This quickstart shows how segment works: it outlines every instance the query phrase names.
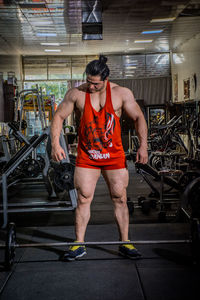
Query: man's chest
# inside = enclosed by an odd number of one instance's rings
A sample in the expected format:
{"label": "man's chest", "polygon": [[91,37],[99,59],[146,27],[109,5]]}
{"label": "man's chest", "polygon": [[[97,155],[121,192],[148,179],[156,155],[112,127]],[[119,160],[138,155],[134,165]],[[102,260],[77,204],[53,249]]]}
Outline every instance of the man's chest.
{"label": "man's chest", "polygon": [[[89,97],[89,103],[95,111],[99,112],[100,111],[104,108],[108,99],[104,98],[93,97]],[[112,96],[111,103],[114,111],[117,115],[119,117],[121,116],[122,104],[122,99],[119,99],[121,98],[116,96],[115,95],[114,100]],[[82,115],[83,114],[86,103],[86,97],[80,97],[78,100],[77,98],[76,107]]]}

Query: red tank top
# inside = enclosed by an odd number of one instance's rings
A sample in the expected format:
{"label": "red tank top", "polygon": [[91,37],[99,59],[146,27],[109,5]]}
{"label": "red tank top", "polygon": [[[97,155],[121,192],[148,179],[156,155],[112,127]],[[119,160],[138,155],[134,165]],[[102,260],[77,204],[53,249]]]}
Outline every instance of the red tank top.
{"label": "red tank top", "polygon": [[116,115],[112,105],[110,84],[111,83],[107,82],[106,97],[106,101],[104,107],[98,112],[94,109],[91,103],[90,93],[86,93],[85,103],[84,110],[81,120],[79,130],[78,154],[76,161],[77,164],[82,164],[86,163],[97,166],[105,166],[113,164],[117,161],[121,160],[125,160],[125,155],[122,144],[121,135],[120,118]]}

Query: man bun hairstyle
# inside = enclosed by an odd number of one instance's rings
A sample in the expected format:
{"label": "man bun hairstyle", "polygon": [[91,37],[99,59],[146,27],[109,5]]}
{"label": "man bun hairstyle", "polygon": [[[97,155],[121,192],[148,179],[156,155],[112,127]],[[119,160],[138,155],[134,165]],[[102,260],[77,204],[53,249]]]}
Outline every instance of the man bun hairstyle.
{"label": "man bun hairstyle", "polygon": [[100,55],[98,60],[94,60],[89,63],[88,64],[85,71],[86,75],[97,76],[99,75],[100,76],[102,81],[103,81],[109,76],[110,72],[110,71],[106,63],[107,61],[107,57],[103,56],[105,55]]}
{"label": "man bun hairstyle", "polygon": [[103,64],[106,64],[107,60],[108,60],[106,56],[102,55],[100,55],[99,58],[99,62]]}

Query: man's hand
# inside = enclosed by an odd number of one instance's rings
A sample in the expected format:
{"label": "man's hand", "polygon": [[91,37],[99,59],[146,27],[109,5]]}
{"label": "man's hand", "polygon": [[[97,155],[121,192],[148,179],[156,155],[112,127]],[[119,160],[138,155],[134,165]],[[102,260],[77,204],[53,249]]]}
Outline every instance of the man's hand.
{"label": "man's hand", "polygon": [[139,148],[136,155],[136,161],[137,163],[146,164],[148,161],[148,153],[146,147],[145,148],[143,147],[139,147]]}
{"label": "man's hand", "polygon": [[59,145],[52,147],[52,149],[51,156],[54,161],[59,161],[57,162],[61,161],[61,160],[66,158],[66,155],[63,148]]}

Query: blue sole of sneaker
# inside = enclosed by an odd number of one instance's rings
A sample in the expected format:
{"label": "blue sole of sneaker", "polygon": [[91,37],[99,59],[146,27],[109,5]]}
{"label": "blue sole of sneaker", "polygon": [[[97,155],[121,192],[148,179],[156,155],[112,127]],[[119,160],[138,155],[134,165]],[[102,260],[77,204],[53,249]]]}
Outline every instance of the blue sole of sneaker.
{"label": "blue sole of sneaker", "polygon": [[82,257],[88,253],[85,252],[75,257],[73,257],[67,256],[67,253],[63,255],[60,259],[62,261],[74,261]]}

